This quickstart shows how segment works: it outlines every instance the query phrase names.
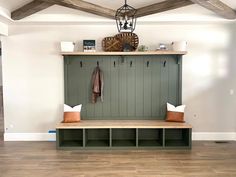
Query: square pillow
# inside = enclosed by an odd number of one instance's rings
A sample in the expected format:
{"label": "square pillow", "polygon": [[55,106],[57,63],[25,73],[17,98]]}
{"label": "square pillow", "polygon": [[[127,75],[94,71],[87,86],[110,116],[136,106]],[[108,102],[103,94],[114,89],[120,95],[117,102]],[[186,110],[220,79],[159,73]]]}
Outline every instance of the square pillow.
{"label": "square pillow", "polygon": [[173,105],[169,103],[167,103],[167,110],[166,121],[173,122],[185,122],[184,119],[184,111],[186,106],[185,105],[181,105],[176,107]]}
{"label": "square pillow", "polygon": [[71,107],[65,104],[64,105],[64,116],[63,123],[68,123],[79,122],[81,118],[80,119],[80,115],[82,104],[74,106],[75,107]]}

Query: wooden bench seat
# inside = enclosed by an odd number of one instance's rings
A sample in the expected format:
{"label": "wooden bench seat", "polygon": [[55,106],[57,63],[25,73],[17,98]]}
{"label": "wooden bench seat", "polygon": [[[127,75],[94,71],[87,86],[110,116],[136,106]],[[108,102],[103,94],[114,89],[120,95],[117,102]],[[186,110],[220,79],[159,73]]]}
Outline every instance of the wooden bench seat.
{"label": "wooden bench seat", "polygon": [[85,129],[100,128],[192,128],[191,124],[185,123],[171,122],[167,122],[163,120],[81,120],[80,122],[76,123],[61,123],[55,128],[60,129],[70,129],[87,128]]}

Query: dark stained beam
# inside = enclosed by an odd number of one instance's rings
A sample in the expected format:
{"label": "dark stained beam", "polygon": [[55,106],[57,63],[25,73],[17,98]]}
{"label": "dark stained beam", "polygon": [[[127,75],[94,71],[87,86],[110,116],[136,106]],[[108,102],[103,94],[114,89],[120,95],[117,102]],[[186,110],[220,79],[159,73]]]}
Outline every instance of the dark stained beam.
{"label": "dark stained beam", "polygon": [[104,7],[91,3],[80,0],[43,0],[43,1],[56,4],[59,5],[79,10],[90,13],[104,17],[112,19],[116,18],[115,17],[116,10],[115,12],[115,10]]}
{"label": "dark stained beam", "polygon": [[193,2],[200,5],[201,6],[207,9],[212,11],[218,15],[226,19],[235,19],[236,17],[236,13],[234,9],[230,8],[230,7],[219,0],[190,0]]}
{"label": "dark stained beam", "polygon": [[14,20],[19,20],[24,18],[33,14],[49,7],[55,4],[53,3],[47,2],[39,0],[35,0],[17,9],[11,13],[11,18]]}
{"label": "dark stained beam", "polygon": [[142,17],[148,15],[154,14],[166,11],[178,8],[186,6],[193,4],[194,3],[188,0],[167,0],[162,2],[150,5],[137,9],[136,17]]}

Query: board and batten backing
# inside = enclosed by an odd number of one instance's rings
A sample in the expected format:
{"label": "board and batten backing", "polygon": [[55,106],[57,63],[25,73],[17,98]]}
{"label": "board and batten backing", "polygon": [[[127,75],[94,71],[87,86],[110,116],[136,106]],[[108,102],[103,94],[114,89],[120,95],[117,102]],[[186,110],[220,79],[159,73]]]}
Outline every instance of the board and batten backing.
{"label": "board and batten backing", "polygon": [[[182,102],[182,55],[158,55],[136,56],[76,56],[68,56],[70,55],[64,57],[64,78],[65,104],[72,106],[82,104],[81,117],[83,120],[94,119],[106,119],[110,120],[121,119],[131,120],[154,119],[164,119],[166,114],[166,103],[169,102],[175,105],[180,105]],[[93,70],[97,65],[98,63],[104,75],[104,100],[102,103],[99,98],[96,104],[91,103],[92,86],[91,79]]]}

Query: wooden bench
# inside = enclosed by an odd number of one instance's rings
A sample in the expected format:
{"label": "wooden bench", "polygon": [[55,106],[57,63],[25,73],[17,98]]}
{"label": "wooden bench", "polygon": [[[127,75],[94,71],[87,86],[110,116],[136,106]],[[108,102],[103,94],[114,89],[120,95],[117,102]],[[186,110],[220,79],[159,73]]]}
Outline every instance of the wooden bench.
{"label": "wooden bench", "polygon": [[57,131],[57,149],[80,149],[82,148],[87,149],[96,148],[96,149],[100,148],[104,149],[105,148],[109,149],[118,148],[180,148],[191,149],[191,138],[192,126],[186,123],[167,122],[160,120],[83,120],[78,123],[61,123],[56,127]]}

